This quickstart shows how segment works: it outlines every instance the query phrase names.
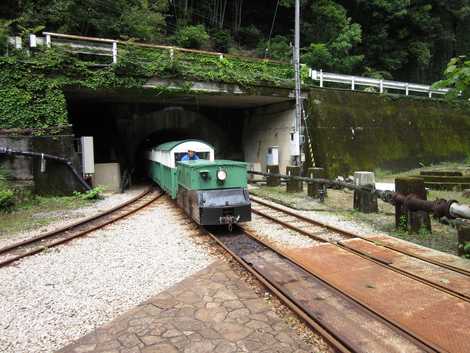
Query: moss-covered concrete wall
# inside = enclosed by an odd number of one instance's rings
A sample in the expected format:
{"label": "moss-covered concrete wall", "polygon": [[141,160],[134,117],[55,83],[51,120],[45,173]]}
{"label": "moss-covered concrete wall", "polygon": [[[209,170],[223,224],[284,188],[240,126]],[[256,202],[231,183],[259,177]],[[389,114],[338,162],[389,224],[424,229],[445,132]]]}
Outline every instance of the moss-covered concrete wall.
{"label": "moss-covered concrete wall", "polygon": [[362,92],[328,89],[312,89],[309,93],[307,108],[309,114],[308,127],[312,137],[316,164],[326,168],[329,176],[346,175],[354,171],[380,168],[394,170],[418,167],[420,163],[428,164],[435,162],[451,160],[461,160],[470,157],[470,105],[450,103],[445,101],[403,96],[399,97]]}

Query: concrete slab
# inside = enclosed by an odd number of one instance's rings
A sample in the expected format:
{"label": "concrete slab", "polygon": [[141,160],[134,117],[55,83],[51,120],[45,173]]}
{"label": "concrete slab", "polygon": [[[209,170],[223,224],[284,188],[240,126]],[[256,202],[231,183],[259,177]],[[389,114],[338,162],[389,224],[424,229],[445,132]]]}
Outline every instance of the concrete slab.
{"label": "concrete slab", "polygon": [[96,163],[95,166],[94,185],[104,187],[105,191],[117,193],[120,192],[121,176],[120,171],[120,167],[119,163]]}
{"label": "concrete slab", "polygon": [[219,261],[214,264],[145,302],[118,318],[57,352],[58,353],[98,352],[119,353],[127,352],[146,353],[180,352],[189,353],[224,352],[228,353],[247,352],[269,352],[304,353],[313,351],[312,347],[301,340],[274,312],[271,307],[240,279],[230,268],[228,264]]}

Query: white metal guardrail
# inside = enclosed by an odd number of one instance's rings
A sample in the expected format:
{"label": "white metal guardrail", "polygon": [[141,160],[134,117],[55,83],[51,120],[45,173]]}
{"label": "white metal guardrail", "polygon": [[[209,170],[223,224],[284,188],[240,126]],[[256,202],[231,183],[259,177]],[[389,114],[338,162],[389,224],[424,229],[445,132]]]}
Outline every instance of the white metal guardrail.
{"label": "white metal guardrail", "polygon": [[441,89],[435,89],[428,85],[409,83],[387,80],[378,79],[356,76],[337,74],[309,69],[309,77],[315,81],[319,81],[320,87],[324,87],[324,83],[328,82],[348,85],[353,91],[359,86],[377,88],[379,93],[383,93],[389,89],[393,90],[404,91],[407,96],[412,92],[425,93],[431,98],[433,94],[444,95],[448,93],[449,89],[445,88]]}
{"label": "white metal guardrail", "polygon": [[[309,77],[313,80],[319,82],[320,87],[324,87],[326,83],[333,83],[346,85],[354,90],[359,87],[370,87],[376,89],[378,93],[384,93],[388,90],[392,90],[402,92],[408,96],[411,92],[427,94],[431,99],[433,95],[446,95],[450,90],[446,88],[440,89],[435,89],[428,85],[417,84],[355,76],[338,74],[309,69]],[[118,63],[118,44],[130,44],[125,42],[117,40],[63,34],[48,32],[43,32],[44,37],[39,37],[35,35],[30,35],[29,40],[29,47],[33,48],[41,45],[66,47],[70,50],[75,53],[104,56],[112,57],[112,63]],[[223,60],[224,55],[228,57],[233,56],[222,53],[188,49],[169,46],[165,46],[139,43],[132,43],[137,46],[169,50],[170,57],[173,57],[175,51],[197,53],[216,56]],[[18,49],[22,49],[22,41],[21,37],[9,37],[8,41],[10,45]],[[247,60],[264,61],[266,59],[251,58],[246,58]]]}

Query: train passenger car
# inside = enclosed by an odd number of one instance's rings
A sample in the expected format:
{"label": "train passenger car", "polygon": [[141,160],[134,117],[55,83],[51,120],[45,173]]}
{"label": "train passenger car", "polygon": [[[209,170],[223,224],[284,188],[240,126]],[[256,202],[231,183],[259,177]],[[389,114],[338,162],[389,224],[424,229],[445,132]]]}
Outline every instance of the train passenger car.
{"label": "train passenger car", "polygon": [[[230,225],[251,220],[251,205],[247,188],[247,164],[242,162],[225,160],[214,160],[214,151],[213,147],[199,140],[184,140],[165,143],[154,148],[148,153],[149,164],[149,174],[152,180],[158,184],[171,198],[176,199],[177,203],[193,220],[202,225],[219,225],[226,224]],[[181,161],[182,157],[186,154],[188,150],[194,151],[200,159],[198,160]]]}

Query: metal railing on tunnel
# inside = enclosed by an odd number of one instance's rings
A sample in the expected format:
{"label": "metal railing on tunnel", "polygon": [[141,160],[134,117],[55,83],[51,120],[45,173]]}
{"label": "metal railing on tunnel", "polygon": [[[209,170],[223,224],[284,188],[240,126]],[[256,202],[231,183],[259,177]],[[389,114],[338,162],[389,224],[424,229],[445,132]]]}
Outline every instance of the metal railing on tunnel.
{"label": "metal railing on tunnel", "polygon": [[429,85],[418,84],[395,81],[370,78],[358,76],[345,75],[325,72],[318,70],[309,69],[309,77],[313,80],[319,82],[320,87],[324,87],[324,84],[328,82],[347,85],[353,90],[360,86],[363,87],[368,87],[377,89],[376,93],[384,93],[388,90],[394,90],[402,92],[407,96],[412,92],[421,93],[426,93],[431,99],[433,94],[444,95],[448,93],[449,89],[445,88],[439,89],[433,88]]}

